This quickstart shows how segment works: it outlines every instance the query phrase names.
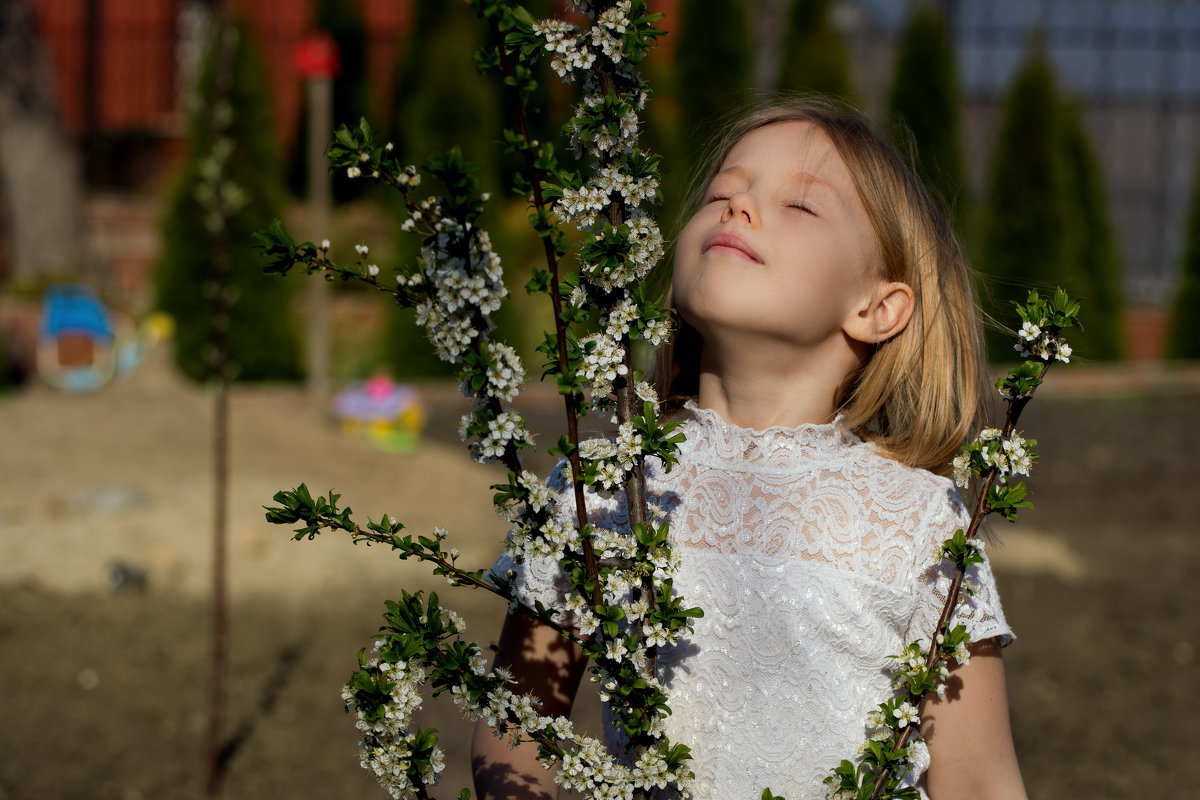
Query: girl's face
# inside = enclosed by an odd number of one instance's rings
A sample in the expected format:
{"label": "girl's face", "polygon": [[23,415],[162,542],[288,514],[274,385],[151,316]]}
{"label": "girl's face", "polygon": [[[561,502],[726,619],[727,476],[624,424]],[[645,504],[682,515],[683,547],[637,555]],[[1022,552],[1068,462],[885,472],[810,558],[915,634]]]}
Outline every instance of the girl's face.
{"label": "girl's face", "polygon": [[808,348],[843,339],[844,323],[881,282],[877,240],[849,172],[828,136],[811,122],[773,122],[744,135],[731,150],[707,190],[703,204],[682,231],[677,245],[673,278],[673,298],[683,317],[707,338],[724,332],[755,335]]}

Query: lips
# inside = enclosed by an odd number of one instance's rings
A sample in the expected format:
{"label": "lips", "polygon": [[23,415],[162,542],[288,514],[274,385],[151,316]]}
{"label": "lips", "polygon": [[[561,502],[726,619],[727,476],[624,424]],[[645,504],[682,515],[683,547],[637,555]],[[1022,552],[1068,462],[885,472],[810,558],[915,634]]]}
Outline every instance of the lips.
{"label": "lips", "polygon": [[702,254],[713,252],[724,252],[759,264],[763,263],[762,260],[750,245],[738,235],[726,232],[715,234],[707,239],[703,245]]}

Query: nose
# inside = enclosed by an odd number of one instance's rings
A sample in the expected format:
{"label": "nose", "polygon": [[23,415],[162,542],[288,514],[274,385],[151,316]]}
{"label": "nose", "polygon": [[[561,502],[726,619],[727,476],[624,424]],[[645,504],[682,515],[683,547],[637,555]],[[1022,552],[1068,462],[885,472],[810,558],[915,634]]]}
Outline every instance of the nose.
{"label": "nose", "polygon": [[757,209],[752,195],[748,192],[739,192],[731,195],[722,214],[721,222],[727,222],[735,218],[739,218],[752,227],[757,225],[758,221]]}

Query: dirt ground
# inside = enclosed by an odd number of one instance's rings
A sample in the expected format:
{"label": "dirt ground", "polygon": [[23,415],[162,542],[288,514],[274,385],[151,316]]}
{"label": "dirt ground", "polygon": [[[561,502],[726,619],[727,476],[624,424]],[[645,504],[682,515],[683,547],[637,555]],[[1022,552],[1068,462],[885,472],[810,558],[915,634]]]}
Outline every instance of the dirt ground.
{"label": "dirt ground", "polygon": [[[211,501],[210,394],[174,379],[158,352],[131,376],[90,396],[69,396],[34,387],[0,401],[0,800],[200,798],[208,674]],[[1003,531],[1008,546],[993,552],[1002,596],[1020,640],[1006,653],[1016,743],[1031,798],[1195,798],[1200,774],[1192,739],[1200,706],[1200,621],[1193,589],[1200,564],[1191,470],[1200,447],[1200,394],[1194,389],[1128,390],[1116,379],[1090,391],[1050,386],[1027,412],[1025,429],[1040,442],[1041,459],[1030,483],[1037,509]],[[461,405],[440,385],[427,391],[434,410],[428,438],[413,455],[389,454],[335,433],[292,388],[238,388],[233,397],[233,480],[230,514],[232,621],[227,735],[240,739],[221,792],[225,798],[378,798],[384,796],[357,764],[355,733],[338,696],[358,648],[369,645],[385,600],[402,586],[438,586],[381,550],[354,547],[332,535],[301,544],[264,522],[261,509],[276,491],[305,481],[315,492],[337,487],[345,503],[365,514],[393,513],[418,533],[444,525],[468,562],[486,565],[498,550],[502,525],[492,513],[486,488],[496,473],[468,462],[453,430]],[[448,707],[426,708],[452,754],[441,797],[455,796],[467,780],[463,761],[467,732]],[[447,589],[441,596],[465,614],[479,640],[490,641],[503,609],[479,594]],[[536,429],[553,423],[544,394],[527,408]]]}

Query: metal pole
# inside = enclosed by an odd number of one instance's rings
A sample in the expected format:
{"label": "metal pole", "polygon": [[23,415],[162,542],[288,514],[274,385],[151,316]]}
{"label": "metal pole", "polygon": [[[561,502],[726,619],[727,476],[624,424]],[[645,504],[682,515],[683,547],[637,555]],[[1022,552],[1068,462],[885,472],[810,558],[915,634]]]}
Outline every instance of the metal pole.
{"label": "metal pole", "polygon": [[[327,76],[313,76],[307,81],[308,103],[308,137],[307,170],[309,191],[310,229],[315,242],[329,237],[331,201],[331,178],[323,153],[332,129],[332,79]],[[329,314],[329,286],[326,280],[309,280],[307,286],[307,369],[309,396],[313,407],[320,413],[326,409],[330,393],[330,373],[331,351]]]}

